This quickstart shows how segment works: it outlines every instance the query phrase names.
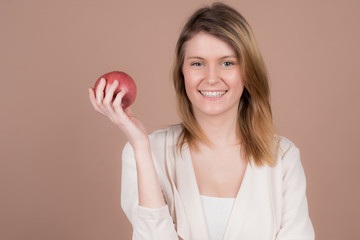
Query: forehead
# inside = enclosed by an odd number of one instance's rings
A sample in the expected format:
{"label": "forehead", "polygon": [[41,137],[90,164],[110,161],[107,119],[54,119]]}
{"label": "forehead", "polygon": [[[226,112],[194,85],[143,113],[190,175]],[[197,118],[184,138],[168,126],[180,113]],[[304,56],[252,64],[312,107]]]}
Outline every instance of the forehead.
{"label": "forehead", "polygon": [[186,42],[185,47],[185,58],[188,57],[198,56],[199,57],[215,57],[232,56],[236,56],[236,54],[232,46],[231,46],[226,42],[214,36],[204,32],[200,32],[196,34],[190,39]]}

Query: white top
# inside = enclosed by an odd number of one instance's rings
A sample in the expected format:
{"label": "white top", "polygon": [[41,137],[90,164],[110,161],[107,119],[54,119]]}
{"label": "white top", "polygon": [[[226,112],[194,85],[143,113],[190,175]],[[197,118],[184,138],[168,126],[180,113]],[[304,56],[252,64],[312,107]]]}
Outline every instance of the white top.
{"label": "white top", "polygon": [[209,237],[210,240],[222,240],[225,232],[230,215],[234,202],[235,198],[225,198],[213,197],[201,195],[201,198],[207,226]]}

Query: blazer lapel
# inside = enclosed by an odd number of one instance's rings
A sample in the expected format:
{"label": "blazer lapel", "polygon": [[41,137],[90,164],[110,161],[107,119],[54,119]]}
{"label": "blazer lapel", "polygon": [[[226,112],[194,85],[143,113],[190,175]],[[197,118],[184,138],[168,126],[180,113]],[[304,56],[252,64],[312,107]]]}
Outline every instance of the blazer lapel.
{"label": "blazer lapel", "polygon": [[175,161],[176,169],[176,183],[178,191],[184,207],[186,216],[190,230],[191,239],[208,239],[208,235],[206,223],[202,207],[200,196],[198,189],[196,180],[191,160],[190,152],[187,144],[185,144],[182,153],[183,157],[178,156]]}
{"label": "blazer lapel", "polygon": [[245,219],[245,214],[240,214],[240,215],[237,213],[245,213],[246,209],[249,205],[249,199],[245,197],[247,191],[248,193],[249,189],[249,185],[248,182],[251,177],[252,173],[252,168],[250,164],[248,163],[246,168],[242,182],[234,203],[229,219],[225,233],[223,239],[226,240],[234,239],[235,234],[234,233],[238,232]]}
{"label": "blazer lapel", "polygon": [[271,201],[269,185],[269,166],[259,167],[248,164],[240,189],[236,198],[234,204],[228,223],[226,231],[224,236],[224,240],[237,239],[270,239],[273,234],[273,214],[271,205]]}

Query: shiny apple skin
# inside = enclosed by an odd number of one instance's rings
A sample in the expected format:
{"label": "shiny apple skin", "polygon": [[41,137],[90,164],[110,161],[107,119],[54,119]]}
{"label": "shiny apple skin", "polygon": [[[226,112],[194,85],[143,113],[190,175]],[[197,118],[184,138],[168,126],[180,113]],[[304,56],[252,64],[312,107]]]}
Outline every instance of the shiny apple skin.
{"label": "shiny apple skin", "polygon": [[113,71],[104,74],[98,78],[95,84],[94,89],[96,92],[96,89],[102,78],[106,79],[105,94],[110,86],[115,80],[118,80],[119,84],[115,91],[114,92],[113,101],[115,98],[117,93],[118,93],[122,90],[123,90],[127,91],[122,100],[122,101],[121,105],[123,109],[125,109],[131,105],[134,101],[136,97],[137,93],[137,90],[136,85],[132,77],[127,74],[127,73],[119,71]]}

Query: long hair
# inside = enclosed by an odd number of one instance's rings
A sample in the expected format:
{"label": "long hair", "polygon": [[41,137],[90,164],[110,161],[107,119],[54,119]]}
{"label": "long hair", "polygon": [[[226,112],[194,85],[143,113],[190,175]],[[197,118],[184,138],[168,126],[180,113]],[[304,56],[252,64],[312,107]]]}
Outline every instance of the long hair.
{"label": "long hair", "polygon": [[270,103],[270,94],[267,71],[258,47],[253,33],[249,25],[243,16],[234,9],[222,3],[215,3],[208,7],[204,7],[197,10],[189,19],[181,31],[175,50],[175,58],[173,68],[173,80],[176,93],[178,112],[182,121],[182,130],[176,146],[181,150],[186,141],[191,148],[198,149],[195,140],[199,139],[211,146],[211,142],[206,135],[201,129],[196,120],[193,113],[192,105],[186,93],[185,88],[184,76],[182,72],[185,52],[186,44],[193,36],[200,32],[204,32],[214,36],[232,46],[238,57],[242,71],[242,78],[244,82],[244,90],[238,108],[238,126],[237,130],[241,140],[243,155],[248,162],[254,162],[256,166],[261,166],[265,164],[272,166],[276,164],[276,158],[275,153],[278,145],[276,140],[272,117],[272,113]]}

